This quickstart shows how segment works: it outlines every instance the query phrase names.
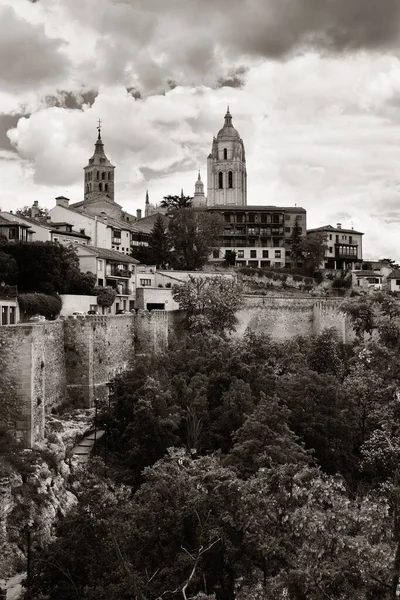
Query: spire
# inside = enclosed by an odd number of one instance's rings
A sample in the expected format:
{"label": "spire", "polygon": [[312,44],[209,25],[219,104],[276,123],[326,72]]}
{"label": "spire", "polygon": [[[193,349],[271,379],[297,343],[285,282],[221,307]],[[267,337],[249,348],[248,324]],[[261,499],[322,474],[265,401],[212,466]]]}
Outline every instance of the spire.
{"label": "spire", "polygon": [[229,108],[229,104],[227,107],[227,111],[225,115],[225,126],[232,126],[232,117]]}
{"label": "spire", "polygon": [[149,205],[149,194],[147,189],[146,192],[146,205]]}
{"label": "spire", "polygon": [[183,188],[181,190],[181,198],[183,198],[184,197]]}
{"label": "spire", "polygon": [[206,200],[204,192],[204,185],[201,179],[200,169],[198,175],[197,181],[195,183],[195,190],[193,202],[193,206],[198,207],[206,204]]}
{"label": "spire", "polygon": [[101,126],[102,122],[99,118],[98,123],[97,129],[98,133],[98,136],[95,145],[95,153],[104,153],[104,145],[102,141],[101,134]]}
{"label": "spire", "polygon": [[198,181],[201,181],[200,169],[198,172]]}

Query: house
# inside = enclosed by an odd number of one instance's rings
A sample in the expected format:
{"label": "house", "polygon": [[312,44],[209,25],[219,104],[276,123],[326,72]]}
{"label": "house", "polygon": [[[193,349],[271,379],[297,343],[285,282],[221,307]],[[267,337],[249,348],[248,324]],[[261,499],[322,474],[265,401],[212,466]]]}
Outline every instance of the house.
{"label": "house", "polygon": [[17,290],[16,286],[9,286],[4,284],[4,282],[0,282],[0,305],[1,321],[1,325],[13,325],[19,322],[19,307],[17,299]]}
{"label": "house", "polygon": [[336,227],[329,225],[324,226],[307,230],[307,235],[314,233],[324,233],[327,245],[324,262],[320,267],[325,269],[342,270],[359,268],[362,261],[362,239],[363,233],[352,229],[343,229],[341,223],[337,223]]}
{"label": "house", "polygon": [[378,272],[371,270],[352,270],[352,286],[356,288],[361,288],[365,290],[382,290],[385,282],[384,276]]}
{"label": "house", "polygon": [[115,250],[106,249],[87,245],[77,244],[76,248],[79,261],[80,269],[83,273],[90,272],[96,275],[96,285],[101,287],[110,286],[116,291],[117,295],[114,307],[115,311],[122,310],[132,310],[137,307],[135,306],[136,292],[136,267],[138,261]]}
{"label": "house", "polygon": [[33,232],[29,224],[19,222],[18,220],[9,220],[2,215],[5,213],[0,213],[0,238],[8,242],[32,242]]}
{"label": "house", "polygon": [[396,269],[391,272],[387,278],[388,287],[389,291],[394,292],[400,292],[400,269]]}

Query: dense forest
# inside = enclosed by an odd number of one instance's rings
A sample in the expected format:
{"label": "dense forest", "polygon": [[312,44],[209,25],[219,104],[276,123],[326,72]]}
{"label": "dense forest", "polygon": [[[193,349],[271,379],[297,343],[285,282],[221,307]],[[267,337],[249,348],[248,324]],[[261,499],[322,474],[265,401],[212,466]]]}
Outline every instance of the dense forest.
{"label": "dense forest", "polygon": [[372,299],[348,299],[342,307],[353,319],[357,336],[352,345],[343,345],[331,329],[318,336],[281,342],[249,333],[237,341],[212,331],[191,332],[172,343],[165,355],[143,359],[113,382],[109,404],[98,413],[98,424],[107,431],[89,468],[76,475],[73,485],[80,502],[58,525],[56,540],[46,548],[32,550],[31,588],[26,598],[49,600],[171,600],[175,598],[206,600],[369,600],[398,598],[400,566],[400,496],[399,473],[400,445],[400,309],[393,297],[378,294]]}

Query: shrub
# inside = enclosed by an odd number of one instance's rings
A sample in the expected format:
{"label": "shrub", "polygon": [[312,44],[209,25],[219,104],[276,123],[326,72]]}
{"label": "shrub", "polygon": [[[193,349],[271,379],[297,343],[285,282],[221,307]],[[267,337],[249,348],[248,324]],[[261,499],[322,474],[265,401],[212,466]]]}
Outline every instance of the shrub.
{"label": "shrub", "polygon": [[333,289],[349,289],[351,286],[352,282],[350,278],[349,279],[343,278],[338,278],[333,281],[332,286]]}
{"label": "shrub", "polygon": [[97,302],[98,306],[110,308],[115,300],[117,294],[115,290],[109,286],[97,288]]}
{"label": "shrub", "polygon": [[313,277],[314,279],[317,284],[321,284],[324,278],[322,272],[320,271],[316,271]]}
{"label": "shrub", "polygon": [[18,302],[21,312],[22,312],[29,316],[37,314],[44,315],[46,319],[53,320],[60,313],[62,306],[62,301],[60,297],[55,295],[48,295],[40,293],[29,293],[18,295]]}

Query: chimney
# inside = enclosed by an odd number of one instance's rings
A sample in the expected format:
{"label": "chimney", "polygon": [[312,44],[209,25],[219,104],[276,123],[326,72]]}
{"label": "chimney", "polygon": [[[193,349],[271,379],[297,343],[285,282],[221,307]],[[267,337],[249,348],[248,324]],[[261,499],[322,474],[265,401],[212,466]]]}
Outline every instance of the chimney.
{"label": "chimney", "polygon": [[32,218],[36,218],[39,216],[39,212],[38,201],[34,201],[31,210],[31,216]]}
{"label": "chimney", "polygon": [[55,198],[57,207],[58,206],[61,206],[65,208],[68,208],[69,206],[69,199],[63,196],[59,196]]}
{"label": "chimney", "polygon": [[138,220],[142,218],[142,211],[141,209],[137,209],[136,214]]}
{"label": "chimney", "polygon": [[341,229],[342,224],[341,223],[337,223],[337,229]]}

